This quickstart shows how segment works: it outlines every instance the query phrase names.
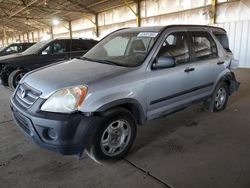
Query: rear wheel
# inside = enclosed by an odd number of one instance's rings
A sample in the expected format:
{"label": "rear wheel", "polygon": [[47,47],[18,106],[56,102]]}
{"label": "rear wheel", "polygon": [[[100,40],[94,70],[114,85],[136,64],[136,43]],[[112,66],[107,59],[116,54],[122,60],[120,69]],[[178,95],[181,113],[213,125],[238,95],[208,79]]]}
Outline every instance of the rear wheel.
{"label": "rear wheel", "polygon": [[222,82],[220,83],[219,83],[214,92],[211,98],[209,103],[209,107],[210,111],[215,112],[221,111],[224,110],[227,104],[229,95],[229,87],[227,83],[223,82]]}
{"label": "rear wheel", "polygon": [[131,147],[135,138],[136,134],[136,124],[135,120],[130,112],[124,109],[120,108],[111,111],[114,111],[104,118],[93,137],[92,141],[90,145],[87,150],[88,155],[93,159],[99,162],[110,160],[117,160],[123,158],[127,154]]}
{"label": "rear wheel", "polygon": [[12,72],[11,73],[8,78],[8,84],[11,89],[14,90],[17,86],[22,78],[26,73],[26,71],[19,69],[16,70]]}

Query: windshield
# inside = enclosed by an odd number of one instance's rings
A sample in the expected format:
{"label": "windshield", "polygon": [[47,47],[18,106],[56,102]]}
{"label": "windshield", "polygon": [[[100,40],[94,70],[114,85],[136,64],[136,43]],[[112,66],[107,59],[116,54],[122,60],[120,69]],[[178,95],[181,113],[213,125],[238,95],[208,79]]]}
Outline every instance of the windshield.
{"label": "windshield", "polygon": [[83,56],[83,58],[103,63],[107,63],[114,64],[121,66],[133,67],[141,65],[154,43],[156,39],[158,33],[152,32],[118,32],[111,35],[104,39]]}
{"label": "windshield", "polygon": [[21,53],[24,55],[35,54],[39,52],[43,47],[49,43],[49,40],[45,40],[47,41],[43,41],[37,42],[37,43],[33,45],[29,48],[23,52]]}

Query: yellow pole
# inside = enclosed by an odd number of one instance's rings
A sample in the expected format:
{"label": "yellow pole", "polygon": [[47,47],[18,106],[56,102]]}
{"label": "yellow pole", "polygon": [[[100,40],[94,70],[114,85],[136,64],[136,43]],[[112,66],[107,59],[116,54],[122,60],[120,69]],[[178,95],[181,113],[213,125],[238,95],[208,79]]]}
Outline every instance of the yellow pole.
{"label": "yellow pole", "polygon": [[136,23],[137,27],[140,27],[141,25],[140,8],[140,0],[137,0],[137,10],[136,11],[134,10],[133,9],[129,3],[128,4],[127,0],[124,0],[125,5],[131,10],[136,17]]}
{"label": "yellow pole", "polygon": [[210,18],[210,25],[214,25],[216,22],[216,8],[217,0],[212,0],[211,8],[210,13],[211,13]]}

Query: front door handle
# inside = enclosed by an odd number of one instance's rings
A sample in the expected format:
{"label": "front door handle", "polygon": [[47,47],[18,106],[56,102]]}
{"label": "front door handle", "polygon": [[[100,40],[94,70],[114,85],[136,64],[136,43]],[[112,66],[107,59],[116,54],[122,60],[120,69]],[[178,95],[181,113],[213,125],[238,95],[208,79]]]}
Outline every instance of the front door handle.
{"label": "front door handle", "polygon": [[188,72],[190,72],[195,70],[195,68],[187,68],[183,71]]}
{"label": "front door handle", "polygon": [[222,62],[218,62],[217,65],[221,65],[225,63],[224,61],[220,61]]}

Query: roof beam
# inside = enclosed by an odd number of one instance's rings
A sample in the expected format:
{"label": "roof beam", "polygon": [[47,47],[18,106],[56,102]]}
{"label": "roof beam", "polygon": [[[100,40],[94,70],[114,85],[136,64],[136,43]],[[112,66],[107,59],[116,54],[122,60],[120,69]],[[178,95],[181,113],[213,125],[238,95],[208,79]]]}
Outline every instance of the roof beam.
{"label": "roof beam", "polygon": [[[59,11],[73,13],[78,13],[85,14],[87,13],[80,10],[74,10],[70,9],[58,8],[47,7],[34,5],[30,5],[29,8],[41,10],[41,8],[44,12],[44,10],[57,11]],[[1,2],[1,5],[12,6],[10,5],[14,6],[12,5],[17,6],[24,7],[26,6],[21,4],[15,3]],[[47,12],[49,11],[45,11]]]}
{"label": "roof beam", "polygon": [[23,1],[23,2],[25,6],[19,9],[13,13],[9,15],[10,17],[14,16],[19,13],[21,12],[30,6],[38,1],[39,0],[32,0],[31,2],[27,3],[27,4],[26,6],[26,2]]}
{"label": "roof beam", "polygon": [[86,8],[88,7],[79,2],[75,0],[66,0],[69,2],[74,5],[76,5],[84,9],[84,12],[91,13],[89,14],[94,14],[95,16],[96,12],[88,8]]}

